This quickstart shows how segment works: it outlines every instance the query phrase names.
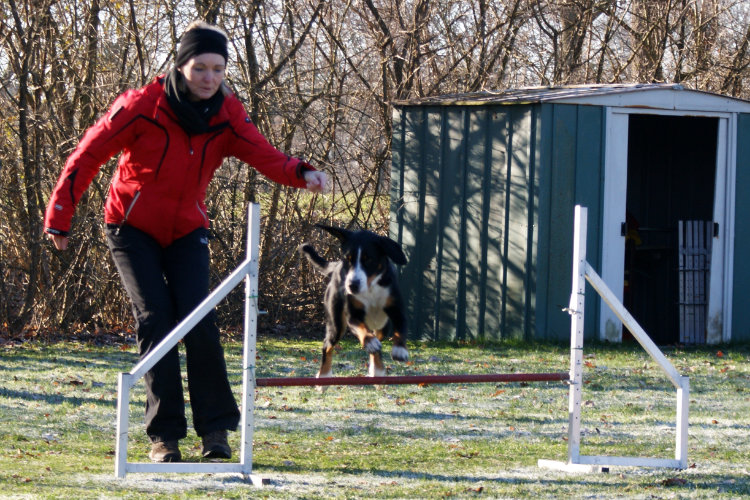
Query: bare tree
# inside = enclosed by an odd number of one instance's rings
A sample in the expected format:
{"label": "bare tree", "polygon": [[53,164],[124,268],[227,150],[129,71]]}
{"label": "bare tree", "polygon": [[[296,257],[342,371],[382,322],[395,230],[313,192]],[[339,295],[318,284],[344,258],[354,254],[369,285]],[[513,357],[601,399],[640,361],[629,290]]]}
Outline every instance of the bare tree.
{"label": "bare tree", "polygon": [[[227,79],[255,123],[272,144],[329,172],[334,192],[327,196],[314,196],[270,183],[237,160],[227,160],[206,195],[213,226],[213,280],[218,281],[244,257],[246,204],[258,200],[264,208],[261,283],[266,326],[315,318],[324,283],[299,264],[295,246],[305,239],[328,240],[309,225],[320,220],[386,232],[389,220],[389,185],[393,101],[433,95],[537,85],[620,82],[678,82],[693,88],[750,98],[750,8],[745,0],[419,0],[130,0],[126,2],[59,0],[9,0],[0,5],[0,301],[0,328],[23,336],[56,329],[91,331],[100,326],[127,328],[130,320],[127,303],[102,237],[102,207],[116,162],[106,163],[77,208],[70,251],[54,253],[43,236],[42,219],[47,198],[66,159],[86,129],[124,89],[142,86],[170,69],[182,30],[197,17],[220,25],[227,31],[232,47]],[[239,292],[218,310],[223,326],[237,324],[242,310]]]}

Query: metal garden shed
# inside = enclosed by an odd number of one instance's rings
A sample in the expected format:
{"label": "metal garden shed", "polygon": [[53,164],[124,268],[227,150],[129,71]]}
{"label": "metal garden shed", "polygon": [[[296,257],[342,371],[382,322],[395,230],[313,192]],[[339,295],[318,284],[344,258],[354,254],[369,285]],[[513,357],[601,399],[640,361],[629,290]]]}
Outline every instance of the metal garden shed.
{"label": "metal garden shed", "polygon": [[[568,340],[571,319],[562,309],[568,304],[571,279],[573,213],[576,203],[589,208],[588,259],[656,343],[709,343],[750,341],[750,308],[746,304],[750,283],[750,260],[741,258],[750,251],[750,197],[742,195],[750,192],[750,101],[687,89],[675,84],[646,84],[530,88],[443,96],[395,103],[391,182],[391,236],[402,244],[410,262],[402,268],[402,286],[408,305],[412,338],[441,340],[508,339]],[[619,342],[628,336],[618,319],[592,293],[586,312],[585,337]]]}

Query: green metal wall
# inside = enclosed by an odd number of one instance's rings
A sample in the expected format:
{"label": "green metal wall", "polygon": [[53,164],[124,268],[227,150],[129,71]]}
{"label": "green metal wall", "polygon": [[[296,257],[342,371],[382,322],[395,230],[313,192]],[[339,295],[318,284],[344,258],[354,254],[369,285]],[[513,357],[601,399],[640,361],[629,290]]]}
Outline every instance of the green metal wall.
{"label": "green metal wall", "polygon": [[[587,261],[601,273],[602,212],[603,202],[605,109],[597,106],[563,105],[543,104],[539,139],[541,146],[539,185],[540,228],[537,291],[537,324],[536,339],[565,340],[570,338],[570,317],[561,310],[569,304],[571,284],[574,206],[579,204],[588,208]],[[585,324],[585,339],[598,338],[597,330],[600,300],[591,287],[587,284]]]}
{"label": "green metal wall", "polygon": [[747,195],[750,190],[750,114],[739,114],[738,118],[736,184],[735,223],[733,283],[733,295],[731,335],[732,342],[750,342],[750,310],[747,306],[750,282],[750,260],[746,258],[746,251],[750,246],[750,199]]}
{"label": "green metal wall", "polygon": [[[439,106],[404,106],[395,109],[391,185],[391,236],[402,244],[410,262],[402,270],[402,287],[408,304],[411,337],[431,340],[502,339],[508,338],[564,340],[569,337],[569,316],[560,310],[568,304],[571,278],[573,208],[578,202],[589,207],[589,262],[599,261],[603,151],[604,111],[599,107],[567,105],[533,104],[527,105]],[[587,302],[587,337],[594,335],[596,301]]]}

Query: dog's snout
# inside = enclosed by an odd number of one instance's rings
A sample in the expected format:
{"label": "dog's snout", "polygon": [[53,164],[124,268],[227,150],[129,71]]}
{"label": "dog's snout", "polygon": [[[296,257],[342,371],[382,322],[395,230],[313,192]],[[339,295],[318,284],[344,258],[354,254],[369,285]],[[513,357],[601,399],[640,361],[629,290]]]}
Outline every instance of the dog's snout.
{"label": "dog's snout", "polygon": [[353,279],[349,280],[348,285],[349,293],[355,294],[359,292],[360,292],[361,287],[361,283],[359,279]]}

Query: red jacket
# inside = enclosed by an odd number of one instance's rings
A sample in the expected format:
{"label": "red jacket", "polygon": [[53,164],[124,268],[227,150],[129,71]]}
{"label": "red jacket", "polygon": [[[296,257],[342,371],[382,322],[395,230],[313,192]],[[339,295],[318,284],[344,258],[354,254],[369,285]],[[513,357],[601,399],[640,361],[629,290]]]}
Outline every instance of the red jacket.
{"label": "red jacket", "polygon": [[249,164],[272,181],[295,187],[305,187],[304,170],[313,170],[308,164],[279,152],[263,137],[248,117],[241,103],[234,95],[226,96],[220,110],[210,121],[211,126],[222,126],[218,131],[190,136],[180,126],[168,103],[162,84],[158,79],[141,89],[127,91],[115,100],[109,112],[87,131],[68,160],[48,203],[45,220],[46,233],[68,235],[76,204],[104,163],[121,151],[116,173],[113,177],[105,207],[105,222],[111,224],[128,224],[148,233],[164,246],[200,227],[210,227],[204,202],[207,186],[225,157],[233,156]]}

